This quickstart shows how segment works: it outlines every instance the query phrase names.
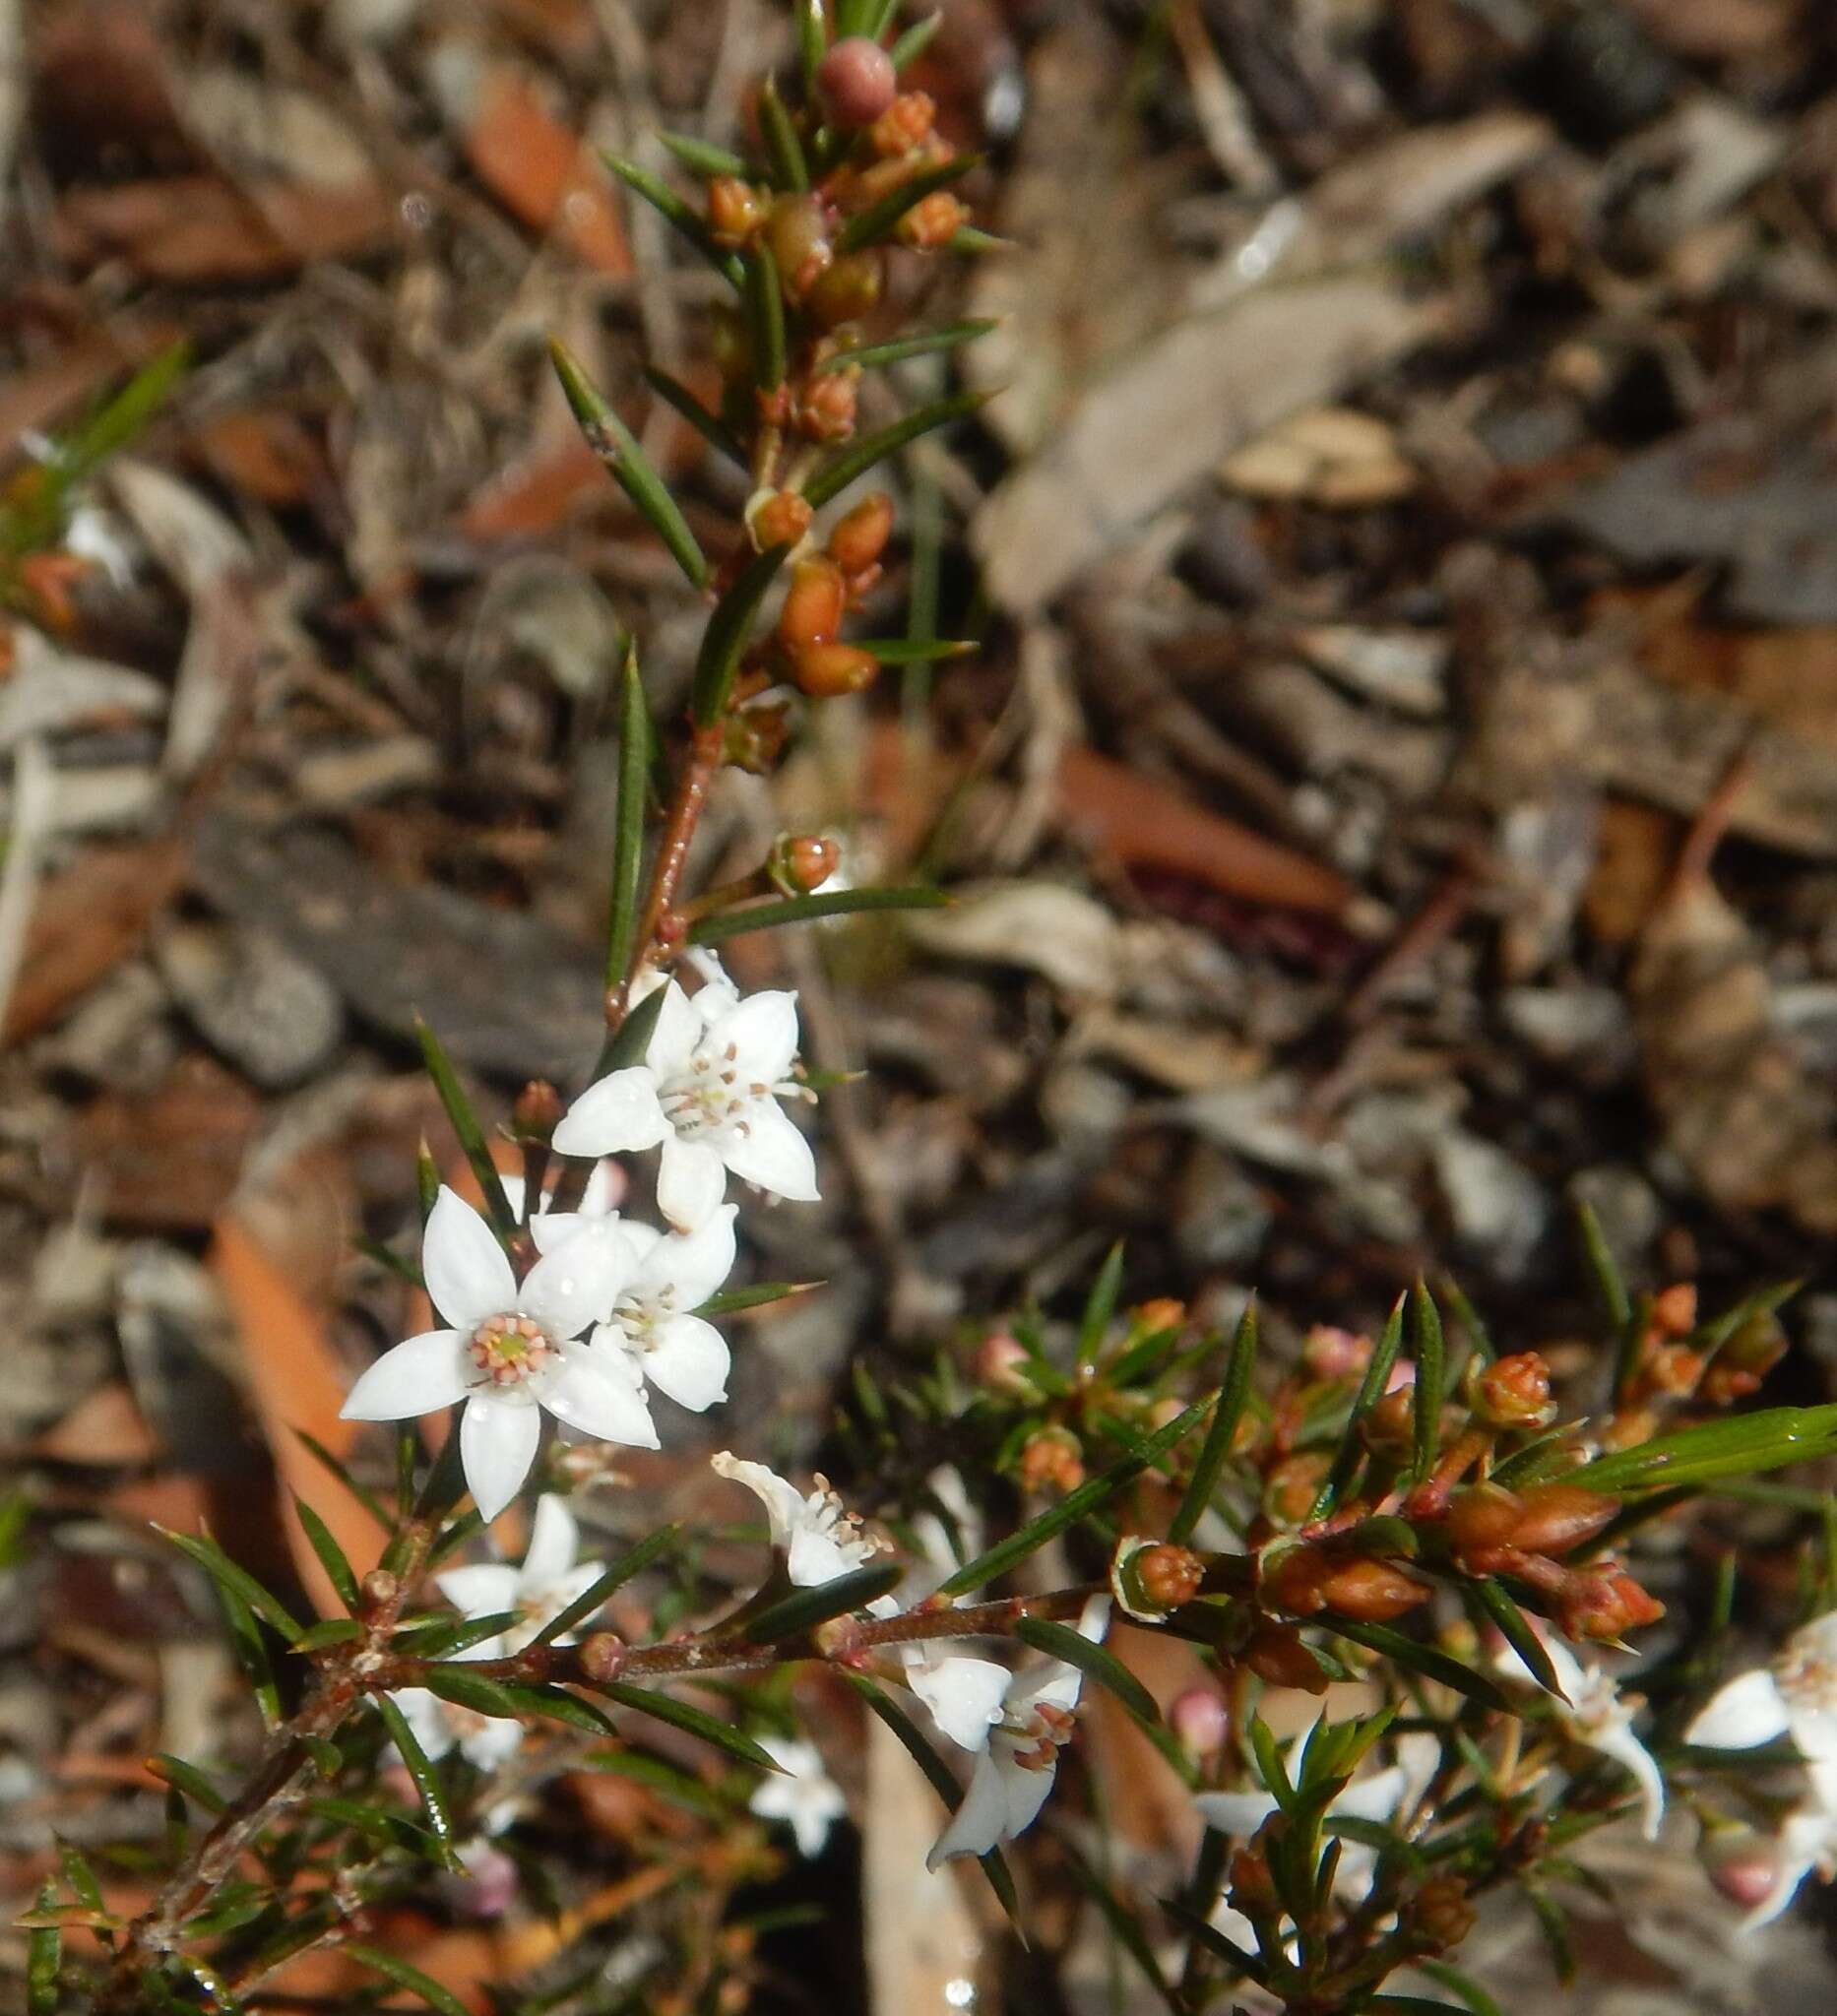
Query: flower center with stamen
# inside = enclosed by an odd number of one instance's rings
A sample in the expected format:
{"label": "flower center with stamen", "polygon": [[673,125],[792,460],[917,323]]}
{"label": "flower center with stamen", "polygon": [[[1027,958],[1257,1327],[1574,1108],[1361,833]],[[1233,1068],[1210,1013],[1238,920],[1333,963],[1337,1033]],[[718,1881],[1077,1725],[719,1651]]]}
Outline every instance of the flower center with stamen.
{"label": "flower center with stamen", "polygon": [[1048,1770],[1054,1767],[1057,1750],[1069,1740],[1075,1725],[1075,1717],[1071,1712],[1050,1703],[1037,1703],[1031,1710],[1025,1723],[1008,1726],[1008,1732],[1016,1743],[1013,1760],[1020,1768],[1031,1770]]}
{"label": "flower center with stamen", "polygon": [[770,1090],[766,1086],[740,1083],[736,1046],[730,1042],[719,1054],[697,1048],[684,1073],[662,1088],[659,1099],[676,1134],[689,1138],[738,1125],[743,1132],[746,1106]]}
{"label": "flower center with stamen", "polygon": [[886,1550],[886,1544],[862,1534],[859,1516],[849,1513],[842,1499],[822,1474],[813,1474],[813,1489],[805,1503],[814,1531],[832,1538],[844,1556],[859,1564],[866,1564],[879,1552]]}
{"label": "flower center with stamen", "polygon": [[555,1356],[555,1346],[542,1326],[528,1316],[510,1312],[489,1317],[475,1329],[468,1348],[472,1362],[483,1378],[499,1389],[521,1386]]}
{"label": "flower center with stamen", "polygon": [[1780,1692],[1797,1712],[1837,1718],[1837,1638],[1821,1619],[1789,1638],[1773,1670]]}

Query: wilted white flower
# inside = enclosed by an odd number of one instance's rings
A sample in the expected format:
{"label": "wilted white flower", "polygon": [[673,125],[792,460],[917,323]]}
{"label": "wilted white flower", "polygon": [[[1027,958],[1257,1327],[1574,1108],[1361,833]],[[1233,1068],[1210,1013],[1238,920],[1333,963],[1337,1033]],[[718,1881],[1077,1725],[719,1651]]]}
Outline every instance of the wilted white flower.
{"label": "wilted white flower", "polygon": [[[1016,1837],[1035,1820],[1055,1781],[1059,1750],[1070,1736],[1083,1677],[1079,1668],[1051,1658],[1041,1665],[1010,1675],[1000,1702],[1000,1719],[987,1732],[964,1797],[927,1858],[928,1868],[955,1857],[984,1854],[1001,1840]],[[1109,1625],[1110,1599],[1107,1596],[1092,1597],[1078,1622],[1079,1633],[1094,1642],[1101,1641]]]}
{"label": "wilted white flower", "polygon": [[[501,1635],[505,1652],[518,1652],[593,1584],[601,1569],[599,1561],[578,1562],[579,1534],[576,1521],[560,1496],[546,1493],[538,1500],[530,1544],[521,1566],[499,1563],[471,1564],[448,1570],[435,1577],[440,1591],[470,1619],[516,1611],[520,1620]],[[572,1634],[563,1634],[555,1643],[572,1643]]]}
{"label": "wilted white flower", "polygon": [[595,1236],[570,1236],[542,1255],[520,1284],[485,1220],[444,1186],[429,1217],[422,1247],[422,1276],[435,1309],[452,1326],[412,1336],[387,1353],[360,1377],[341,1412],[348,1419],[404,1419],[464,1401],[459,1431],[465,1478],[483,1520],[493,1520],[514,1497],[534,1463],[540,1435],[540,1409],[593,1436],[633,1446],[658,1447],[658,1438],[628,1357],[593,1351],[579,1334],[613,1306],[628,1259],[620,1243]]}
{"label": "wilted white flower", "polygon": [[833,1823],[846,1814],[846,1799],[825,1769],[821,1755],[810,1742],[767,1735],[760,1738],[760,1744],[781,1768],[780,1773],[763,1779],[748,1800],[750,1811],[763,1818],[790,1823],[799,1851],[806,1858],[820,1855]]}
{"label": "wilted white flower", "polygon": [[1782,1824],[1775,1848],[1777,1859],[1772,1883],[1763,1899],[1741,1921],[1745,1930],[1773,1922],[1788,1908],[1805,1876],[1815,1872],[1826,1883],[1837,1877],[1837,1763],[1820,1759],[1809,1764],[1810,1795]]}
{"label": "wilted white flower", "polygon": [[722,1206],[693,1233],[665,1235],[648,1227],[625,1223],[620,1229],[631,1257],[631,1270],[606,1319],[593,1334],[594,1349],[626,1352],[638,1375],[682,1407],[698,1412],[726,1399],[730,1354],[718,1329],[693,1312],[719,1291],[731,1271],[735,1256],[735,1206]]}
{"label": "wilted white flower", "polygon": [[[1658,1838],[1665,1805],[1665,1784],[1657,1763],[1632,1730],[1633,1717],[1644,1702],[1638,1695],[1621,1700],[1615,1680],[1593,1662],[1585,1670],[1559,1638],[1540,1633],[1555,1678],[1568,1701],[1552,1696],[1557,1722],[1574,1739],[1615,1759],[1630,1773],[1642,1796],[1642,1833],[1648,1842]],[[1529,1667],[1514,1649],[1502,1641],[1492,1663],[1503,1675],[1529,1685],[1538,1684]]]}
{"label": "wilted white flower", "polygon": [[807,1496],[762,1464],[738,1459],[724,1450],[710,1459],[716,1473],[750,1489],[766,1506],[773,1545],[786,1554],[789,1579],[798,1587],[817,1587],[869,1563],[883,1550],[880,1544],[861,1535],[858,1522],[820,1474],[813,1478],[813,1488]]}
{"label": "wilted white flower", "polygon": [[665,1218],[681,1230],[694,1230],[707,1222],[723,1199],[728,1170],[764,1190],[791,1199],[813,1201],[818,1197],[811,1147],[777,1102],[797,1089],[789,1079],[798,1041],[794,993],[770,989],[740,998],[722,977],[689,997],[673,979],[664,983],[664,1005],[641,1064],[614,1071],[586,1090],[557,1125],[553,1140],[558,1153],[597,1157],[662,1146],[657,1201]]}
{"label": "wilted white flower", "polygon": [[1710,1747],[1751,1748],[1790,1733],[1801,1754],[1808,1761],[1837,1763],[1837,1613],[1836,1609],[1813,1619],[1791,1635],[1771,1665],[1753,1669],[1725,1683],[1684,1731],[1685,1742]]}

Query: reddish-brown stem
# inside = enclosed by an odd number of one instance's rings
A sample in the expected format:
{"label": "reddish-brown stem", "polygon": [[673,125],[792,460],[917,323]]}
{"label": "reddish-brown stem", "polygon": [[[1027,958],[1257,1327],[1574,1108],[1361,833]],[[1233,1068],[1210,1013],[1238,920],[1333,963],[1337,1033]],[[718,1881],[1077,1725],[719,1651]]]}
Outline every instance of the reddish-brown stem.
{"label": "reddish-brown stem", "polygon": [[694,732],[660,840],[655,865],[637,935],[632,968],[607,999],[608,1023],[614,1030],[624,1018],[633,981],[654,954],[662,926],[672,912],[675,896],[712,781],[721,761],[725,728],[717,724]]}

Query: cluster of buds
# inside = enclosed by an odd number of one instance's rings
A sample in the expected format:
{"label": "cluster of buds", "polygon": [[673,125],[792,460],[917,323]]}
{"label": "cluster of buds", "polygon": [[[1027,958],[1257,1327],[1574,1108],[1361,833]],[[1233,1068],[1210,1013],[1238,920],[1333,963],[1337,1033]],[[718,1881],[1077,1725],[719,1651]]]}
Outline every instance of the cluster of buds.
{"label": "cluster of buds", "polygon": [[1137,1622],[1159,1623],[1198,1595],[1206,1573],[1203,1557],[1184,1545],[1128,1537],[1121,1540],[1113,1555],[1109,1575],[1111,1592],[1123,1612]]}
{"label": "cluster of buds", "polygon": [[1674,1284],[1653,1297],[1646,1311],[1617,1413],[1607,1439],[1612,1447],[1632,1446],[1658,1432],[1661,1408],[1693,1402],[1721,1409],[1754,1392],[1785,1352],[1785,1337],[1771,1311],[1759,1308],[1719,1338],[1699,1337],[1696,1291],[1690,1284]]}
{"label": "cluster of buds", "polygon": [[1294,1617],[1312,1616],[1326,1612],[1364,1622],[1385,1622],[1427,1601],[1431,1590],[1386,1558],[1344,1552],[1331,1544],[1300,1544],[1282,1546],[1265,1558],[1261,1579],[1261,1598],[1273,1608]]}
{"label": "cluster of buds", "polygon": [[799,690],[813,698],[830,698],[862,690],[878,676],[878,662],[871,654],[842,640],[840,633],[845,614],[877,579],[892,526],[892,502],[885,493],[875,492],[851,509],[832,530],[823,552],[794,561],[777,626],[777,644]]}

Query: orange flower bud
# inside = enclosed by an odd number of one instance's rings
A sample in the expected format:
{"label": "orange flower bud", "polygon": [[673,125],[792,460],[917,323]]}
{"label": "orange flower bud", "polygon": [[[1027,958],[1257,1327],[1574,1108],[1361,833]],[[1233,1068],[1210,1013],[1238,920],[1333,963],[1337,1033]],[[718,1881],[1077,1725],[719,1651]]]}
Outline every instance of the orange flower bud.
{"label": "orange flower bud", "polygon": [[542,1080],[531,1080],[517,1098],[512,1114],[512,1127],[515,1138],[521,1143],[544,1146],[548,1144],[564,1110],[560,1097],[553,1086]]}
{"label": "orange flower bud", "polygon": [[1240,1654],[1243,1664],[1266,1683],[1318,1695],[1325,1692],[1329,1682],[1327,1673],[1293,1628],[1267,1622],[1254,1632]]}
{"label": "orange flower bud", "polygon": [[868,36],[855,35],[837,41],[819,65],[815,79],[827,112],[835,124],[849,129],[872,125],[890,106],[897,91],[897,75],[889,53]]}
{"label": "orange flower bud", "polygon": [[870,138],[874,151],[884,158],[896,158],[918,146],[932,131],[936,110],[934,100],[922,91],[898,94],[873,123]]}
{"label": "orange flower bud", "polygon": [[780,642],[789,650],[834,639],[841,625],[845,603],[845,586],[841,570],[827,557],[813,557],[796,562],[779,616],[777,631]]}
{"label": "orange flower bud", "polygon": [[1547,1426],[1554,1418],[1556,1410],[1551,1395],[1549,1367],[1540,1354],[1531,1352],[1507,1356],[1476,1368],[1469,1384],[1470,1405],[1480,1418],[1492,1426],[1525,1429]]}
{"label": "orange flower bud", "polygon": [[1574,1575],[1559,1597],[1558,1626],[1569,1637],[1609,1640],[1620,1639],[1628,1629],[1651,1623],[1664,1615],[1665,1606],[1652,1597],[1620,1564],[1609,1563],[1598,1569]]}
{"label": "orange flower bud", "polygon": [[1262,1502],[1265,1515],[1278,1526],[1296,1528],[1305,1521],[1331,1465],[1331,1457],[1326,1451],[1310,1451],[1288,1457],[1273,1468],[1266,1477]]}
{"label": "orange flower bud", "polygon": [[813,517],[812,507],[802,495],[794,491],[781,489],[768,494],[750,510],[750,521],[755,546],[762,551],[779,544],[795,544],[807,532]]}
{"label": "orange flower bud", "polygon": [[1658,1346],[1649,1352],[1641,1367],[1640,1384],[1648,1394],[1678,1397],[1692,1394],[1704,1373],[1705,1361],[1702,1354],[1676,1343]]}
{"label": "orange flower bud", "polygon": [[1176,1297],[1163,1296],[1152,1298],[1138,1306],[1132,1313],[1131,1323],[1133,1331],[1143,1336],[1178,1329],[1186,1322],[1186,1305]]}
{"label": "orange flower bud", "polygon": [[1200,1556],[1183,1545],[1125,1538],[1119,1544],[1111,1566],[1110,1583],[1117,1602],[1125,1612],[1139,1621],[1155,1622],[1193,1599],[1199,1591],[1206,1570]]}
{"label": "orange flower bud", "polygon": [[1526,1511],[1526,1500],[1501,1485],[1487,1483],[1459,1493],[1449,1503],[1446,1518],[1450,1538],[1457,1550],[1488,1549],[1513,1544],[1513,1540]]}
{"label": "orange flower bud", "polygon": [[851,367],[814,376],[802,384],[795,402],[792,415],[798,431],[812,441],[833,442],[847,439],[855,430],[857,397],[858,367]]}
{"label": "orange flower bud", "polygon": [[711,234],[718,243],[735,248],[753,237],[765,222],[769,213],[769,198],[747,182],[732,176],[717,176],[708,184],[708,220]]}
{"label": "orange flower bud", "polygon": [[810,893],[820,888],[836,870],[841,858],[840,849],[835,841],[824,836],[797,835],[787,838],[778,850],[778,868],[783,881],[798,893]]}
{"label": "orange flower bud", "polygon": [[842,517],[829,534],[825,549],[847,576],[857,576],[878,563],[890,538],[894,514],[892,500],[884,491],[870,493]]}
{"label": "orange flower bud", "polygon": [[1460,1945],[1472,1931],[1477,1916],[1462,1878],[1451,1874],[1431,1876],[1410,1901],[1404,1918],[1414,1941],[1425,1951],[1443,1952]]}
{"label": "orange flower bud", "polygon": [[782,194],[773,203],[765,225],[766,237],[786,290],[792,299],[800,299],[832,262],[828,215],[819,198],[805,194]]}
{"label": "orange flower bud", "polygon": [[1020,1453],[1019,1476],[1024,1488],[1031,1491],[1043,1491],[1050,1487],[1067,1493],[1084,1481],[1086,1476],[1081,1444],[1075,1435],[1063,1428],[1048,1428],[1038,1431],[1027,1440]]}
{"label": "orange flower bud", "polygon": [[1579,1486],[1557,1482],[1530,1487],[1523,1495],[1524,1513],[1506,1544],[1528,1552],[1561,1556],[1601,1532],[1619,1510],[1619,1500]]}
{"label": "orange flower bud", "polygon": [[1666,1288],[1655,1296],[1651,1308],[1651,1323],[1654,1333],[1676,1339],[1685,1338],[1694,1330],[1697,1320],[1697,1290],[1693,1284],[1679,1283]]}
{"label": "orange flower bud", "polygon": [[1312,1377],[1324,1380],[1348,1379],[1362,1374],[1371,1358],[1372,1344],[1368,1337],[1331,1326],[1315,1325],[1308,1333],[1301,1350],[1302,1363]]}
{"label": "orange flower bud", "polygon": [[790,654],[796,685],[807,696],[814,699],[835,698],[864,690],[878,676],[879,664],[872,655],[855,647],[835,641],[821,641],[794,647]]}
{"label": "orange flower bud", "polygon": [[1360,1558],[1336,1567],[1318,1581],[1317,1589],[1324,1607],[1361,1621],[1383,1621],[1403,1613],[1428,1600],[1431,1591],[1387,1562]]}
{"label": "orange flower bud", "polygon": [[626,1646],[614,1633],[602,1631],[591,1634],[581,1645],[579,1653],[581,1668],[589,1678],[600,1680],[614,1679],[625,1663]]}
{"label": "orange flower bud", "polygon": [[837,258],[815,278],[804,292],[802,306],[819,329],[830,330],[867,317],[881,299],[884,266],[880,254],[870,249]]}
{"label": "orange flower bud", "polygon": [[1265,1917],[1280,1910],[1280,1901],[1266,1858],[1258,1848],[1252,1845],[1235,1850],[1230,1860],[1230,1902],[1245,1917]]}
{"label": "orange flower bud", "polygon": [[1396,1459],[1407,1457],[1414,1448],[1414,1385],[1390,1391],[1377,1401],[1362,1418],[1361,1429],[1365,1445],[1375,1454]]}
{"label": "orange flower bud", "polygon": [[950,190],[933,190],[904,214],[897,226],[897,234],[902,242],[920,251],[941,250],[969,220],[971,212]]}

